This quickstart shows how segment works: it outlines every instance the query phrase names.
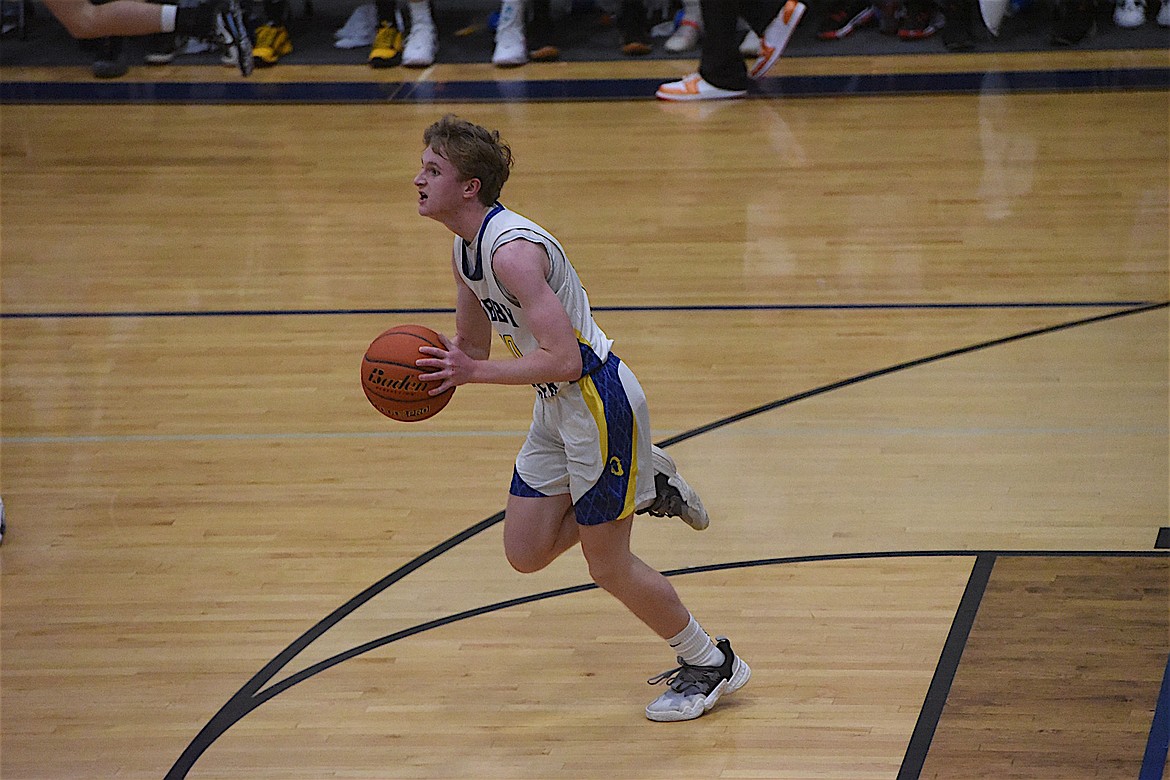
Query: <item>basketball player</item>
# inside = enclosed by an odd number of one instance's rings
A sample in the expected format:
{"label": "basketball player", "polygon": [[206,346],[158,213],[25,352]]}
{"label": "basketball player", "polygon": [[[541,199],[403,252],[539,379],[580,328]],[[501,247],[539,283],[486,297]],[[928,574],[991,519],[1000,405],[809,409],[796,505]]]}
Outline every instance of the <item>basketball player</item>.
{"label": "basketball player", "polygon": [[[422,347],[418,365],[431,370],[420,378],[437,382],[432,396],[466,383],[531,385],[537,390],[531,427],[516,461],[504,518],[504,547],[509,564],[522,573],[537,572],[579,542],[593,579],[674,648],[680,666],[649,681],[667,683],[667,691],[647,706],[646,717],[656,721],[690,720],[705,714],[723,694],[742,688],[752,674],[725,637],[713,642],[685,607],[668,579],[631,553],[630,538],[634,511],[679,517],[699,531],[708,526],[708,515],[665,451],[651,445],[647,400],[634,374],[610,349],[612,343],[593,319],[585,290],[557,240],[536,224],[496,201],[511,169],[512,155],[497,133],[449,115],[425,130],[421,169],[415,178],[419,214],[444,224],[455,234],[452,260],[457,292],[455,336],[441,336],[445,349]],[[516,360],[488,361],[493,327]]]}
{"label": "basketball player", "polygon": [[81,39],[173,33],[210,42],[228,54],[233,54],[243,75],[250,75],[253,67],[252,46],[247,34],[238,0],[204,0],[192,7],[169,4],[161,5],[134,0],[116,0],[100,5],[93,4],[87,0],[43,0],[46,7],[65,27],[73,38]]}

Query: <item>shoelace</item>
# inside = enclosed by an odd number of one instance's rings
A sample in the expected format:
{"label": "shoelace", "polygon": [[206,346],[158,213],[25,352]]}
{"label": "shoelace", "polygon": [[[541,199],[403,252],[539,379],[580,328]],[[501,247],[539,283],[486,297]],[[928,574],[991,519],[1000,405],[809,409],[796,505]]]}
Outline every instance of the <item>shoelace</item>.
{"label": "shoelace", "polygon": [[396,35],[399,31],[395,28],[383,23],[379,28],[376,35],[374,46],[375,48],[394,49],[398,49]]}
{"label": "shoelace", "polygon": [[637,515],[648,513],[657,517],[680,516],[685,502],[683,501],[680,491],[670,484],[666,475],[660,473],[655,475],[657,494],[652,504],[648,507],[637,511]]}
{"label": "shoelace", "polygon": [[676,658],[681,665],[658,675],[647,680],[648,684],[655,685],[665,682],[669,688],[683,695],[699,694],[706,695],[719,683],[721,676],[721,667],[709,666],[699,666],[688,664],[680,657]]}

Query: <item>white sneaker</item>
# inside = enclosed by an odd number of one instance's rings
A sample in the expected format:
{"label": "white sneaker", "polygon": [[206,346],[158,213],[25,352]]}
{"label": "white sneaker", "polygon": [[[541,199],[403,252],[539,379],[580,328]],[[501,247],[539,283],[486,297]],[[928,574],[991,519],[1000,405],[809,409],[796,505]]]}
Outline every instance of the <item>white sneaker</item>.
{"label": "white sneaker", "polygon": [[1162,2],[1156,21],[1159,26],[1166,27],[1170,27],[1170,0],[1162,0]]}
{"label": "white sneaker", "polygon": [[492,61],[497,67],[514,67],[526,64],[528,58],[523,16],[523,5],[519,2],[505,2],[501,9],[496,30],[496,41]]}
{"label": "white sneaker", "polygon": [[662,84],[656,91],[656,97],[663,100],[676,101],[686,101],[741,98],[747,94],[747,90],[728,90],[716,87],[703,79],[698,73],[693,73],[681,80]]}
{"label": "white sneaker", "polygon": [[749,77],[756,79],[763,78],[783,53],[795,29],[807,9],[805,5],[795,0],[788,0],[776,18],[768,25],[760,42],[760,55],[749,70]]}
{"label": "white sneaker", "polygon": [[677,29],[667,40],[664,44],[664,48],[668,51],[677,53],[693,49],[697,46],[701,30],[700,24],[695,20],[683,18]]}
{"label": "white sneaker", "polygon": [[735,655],[726,637],[717,637],[716,645],[724,655],[724,663],[718,666],[696,666],[687,664],[682,658],[678,658],[680,666],[648,680],[649,684],[667,683],[669,689],[646,707],[646,718],[659,722],[674,722],[692,720],[701,716],[712,708],[722,695],[735,692],[744,686],[751,678],[751,671],[747,664]]}
{"label": "white sneaker", "polygon": [[985,26],[992,36],[998,37],[1002,22],[1009,9],[1009,0],[979,0],[980,12]]}
{"label": "white sneaker", "polygon": [[427,16],[412,20],[411,28],[405,42],[402,63],[404,67],[419,68],[428,67],[434,63],[437,49],[437,35],[432,19]]}
{"label": "white sneaker", "polygon": [[753,31],[749,29],[740,45],[739,50],[744,57],[755,57],[759,55],[760,51],[760,40],[757,34]]}
{"label": "white sneaker", "polygon": [[1114,11],[1113,18],[1115,25],[1122,28],[1134,28],[1142,26],[1145,21],[1145,0],[1118,0]]}
{"label": "white sneaker", "polygon": [[656,490],[656,497],[650,504],[636,510],[636,514],[649,514],[659,517],[673,516],[678,517],[696,530],[703,530],[709,526],[709,518],[703,505],[697,494],[679,474],[675,463],[672,458],[657,446],[652,446],[652,461]]}

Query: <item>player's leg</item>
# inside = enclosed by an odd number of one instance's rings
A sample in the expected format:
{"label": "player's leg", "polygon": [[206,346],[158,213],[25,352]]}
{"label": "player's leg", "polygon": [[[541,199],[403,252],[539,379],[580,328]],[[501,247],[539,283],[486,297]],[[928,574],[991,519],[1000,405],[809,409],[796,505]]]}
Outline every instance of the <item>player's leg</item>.
{"label": "player's leg", "polygon": [[588,564],[591,578],[600,587],[612,595],[644,623],[662,638],[668,640],[685,628],[691,617],[670,581],[635,555],[630,548],[631,516],[622,519],[578,528],[582,551]]}
{"label": "player's leg", "polygon": [[72,37],[82,39],[121,36],[148,35],[163,32],[171,32],[213,42],[226,51],[233,52],[243,75],[252,73],[252,48],[244,27],[238,0],[208,0],[187,8],[167,3],[161,5],[133,0],[116,0],[100,5],[94,5],[86,0],[44,0],[46,7],[66,28]]}
{"label": "player's leg", "polygon": [[[660,462],[650,443],[650,421],[645,395],[635,375],[612,354],[603,366],[562,394],[558,402],[562,410],[562,440],[570,443],[566,448],[578,535],[593,581],[616,598],[653,631],[668,642],[680,660],[680,667],[654,679],[668,683],[668,690],[647,707],[646,714],[651,720],[670,721],[695,719],[711,708],[722,694],[734,691],[746,683],[751,671],[732,651],[726,639],[715,645],[685,607],[669,580],[630,551],[630,537],[634,507],[656,503],[657,482]],[[598,442],[604,442],[604,452],[598,458]]]}
{"label": "player's leg", "polygon": [[632,517],[579,528],[581,547],[588,563],[591,577],[598,585],[616,598],[644,623],[667,642],[678,655],[679,666],[650,680],[651,684],[667,682],[667,690],[646,707],[646,716],[653,721],[680,721],[698,718],[713,707],[722,695],[736,691],[749,681],[751,671],[747,664],[733,652],[729,640],[722,637],[713,642],[683,604],[670,581],[635,555],[629,547]]}
{"label": "player's leg", "polygon": [[549,496],[523,496],[512,494],[508,499],[504,523],[504,544],[506,557],[513,568],[522,573],[531,573],[542,569],[579,541],[578,528],[568,494]]}
{"label": "player's leg", "polygon": [[45,6],[65,27],[71,36],[78,39],[87,39],[114,36],[146,35],[163,31],[160,6],[134,0],[117,0],[101,5],[95,5],[87,0],[43,0]]}

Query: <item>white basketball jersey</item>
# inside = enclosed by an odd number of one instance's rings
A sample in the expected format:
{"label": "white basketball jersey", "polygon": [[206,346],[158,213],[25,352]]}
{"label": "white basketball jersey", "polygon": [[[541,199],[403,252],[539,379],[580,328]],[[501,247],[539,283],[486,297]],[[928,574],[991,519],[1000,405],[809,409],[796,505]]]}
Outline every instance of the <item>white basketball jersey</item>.
{"label": "white basketball jersey", "polygon": [[[612,342],[593,320],[587,295],[574,268],[568,261],[559,242],[539,225],[497,203],[486,216],[475,241],[469,244],[457,235],[454,240],[454,260],[463,280],[478,297],[493,327],[513,354],[520,357],[540,347],[528,325],[526,313],[515,298],[497,279],[492,268],[492,259],[496,250],[509,241],[521,239],[541,245],[549,257],[549,272],[546,280],[566,311],[581,349],[584,376],[603,364],[609,355]],[[556,385],[536,386],[542,396],[557,394]]]}

